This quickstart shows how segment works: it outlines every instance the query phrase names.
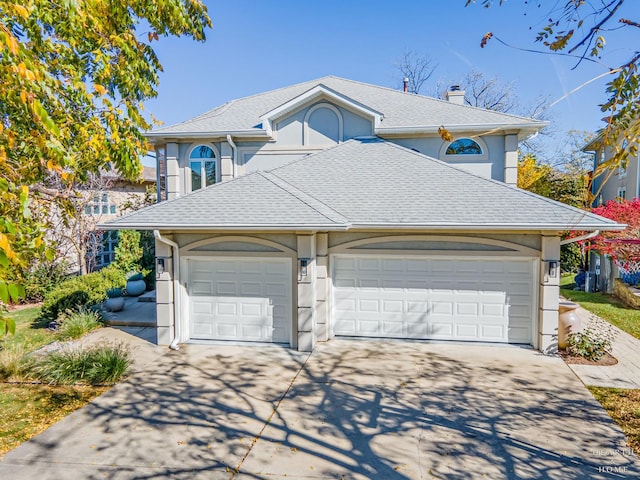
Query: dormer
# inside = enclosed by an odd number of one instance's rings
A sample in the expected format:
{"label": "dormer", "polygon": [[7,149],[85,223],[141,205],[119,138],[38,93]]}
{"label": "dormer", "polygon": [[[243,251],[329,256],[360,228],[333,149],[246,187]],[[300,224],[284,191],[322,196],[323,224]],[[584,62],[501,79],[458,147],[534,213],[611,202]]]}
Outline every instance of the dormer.
{"label": "dormer", "polygon": [[[265,113],[259,117],[262,122],[262,128],[272,137],[273,141],[281,143],[296,143],[300,142],[301,146],[312,148],[316,147],[322,148],[339,143],[356,136],[371,135],[381,124],[383,117],[382,113],[371,108],[322,84],[318,84],[314,87]],[[299,129],[299,135],[291,135],[287,138],[280,138],[279,132],[287,127]],[[364,128],[363,120],[369,124]]]}

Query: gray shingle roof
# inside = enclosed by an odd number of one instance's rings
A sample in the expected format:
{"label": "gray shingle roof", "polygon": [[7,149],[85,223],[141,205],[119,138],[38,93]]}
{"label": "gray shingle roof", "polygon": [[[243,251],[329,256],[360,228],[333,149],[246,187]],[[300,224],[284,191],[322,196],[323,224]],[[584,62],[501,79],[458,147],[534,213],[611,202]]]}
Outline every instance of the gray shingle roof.
{"label": "gray shingle roof", "polygon": [[409,94],[396,90],[332,76],[322,78],[267,92],[231,101],[187,121],[155,130],[149,136],[175,136],[216,132],[261,131],[262,126],[260,116],[272,110],[318,85],[322,85],[356,102],[381,113],[384,117],[380,125],[381,129],[389,129],[427,127],[432,130],[443,124],[450,128],[457,126],[499,128],[508,125],[514,128],[536,125],[534,131],[546,124],[532,119],[453,103],[429,97]]}
{"label": "gray shingle roof", "polygon": [[264,229],[297,230],[311,229],[344,230],[357,228],[438,229],[578,230],[615,229],[622,227],[613,221],[459,169],[446,163],[383,140],[375,138],[352,140],[266,172],[257,172],[203,189],[175,200],[161,203],[109,222],[106,228],[169,229]]}

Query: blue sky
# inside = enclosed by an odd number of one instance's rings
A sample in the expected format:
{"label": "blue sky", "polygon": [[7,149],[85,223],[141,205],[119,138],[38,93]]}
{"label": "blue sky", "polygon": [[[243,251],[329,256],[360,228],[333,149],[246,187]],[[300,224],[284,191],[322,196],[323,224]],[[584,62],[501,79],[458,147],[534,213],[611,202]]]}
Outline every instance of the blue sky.
{"label": "blue sky", "polygon": [[[164,38],[153,44],[163,66],[158,98],[146,103],[146,110],[167,125],[183,121],[229,100],[331,74],[364,82],[396,88],[399,74],[394,66],[407,49],[430,57],[439,65],[423,91],[430,91],[438,80],[452,81],[472,70],[478,70],[490,77],[496,76],[505,82],[513,82],[522,105],[532,103],[540,95],[555,100],[586,81],[606,71],[605,67],[584,62],[574,71],[575,60],[552,55],[534,54],[508,48],[492,40],[485,49],[480,48],[480,39],[488,30],[513,45],[541,50],[533,40],[548,13],[534,1],[515,0],[487,9],[478,4],[464,8],[465,0],[384,1],[380,0],[326,0],[313,2],[301,0],[235,0],[223,2],[205,1],[215,27],[207,32],[207,41],[203,44],[186,39]],[[602,115],[597,105],[605,101],[604,86],[607,79],[600,79],[558,103],[551,111],[557,131],[600,129]],[[615,67],[639,45],[636,31],[625,29],[607,34],[608,46],[605,61]],[[640,8],[637,0],[629,0],[620,15],[637,20]]]}

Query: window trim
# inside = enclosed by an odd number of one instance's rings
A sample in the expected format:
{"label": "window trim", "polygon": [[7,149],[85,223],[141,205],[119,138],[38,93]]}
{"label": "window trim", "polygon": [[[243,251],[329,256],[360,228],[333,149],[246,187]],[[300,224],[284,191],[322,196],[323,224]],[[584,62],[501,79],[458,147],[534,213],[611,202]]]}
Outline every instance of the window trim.
{"label": "window trim", "polygon": [[[338,137],[337,144],[340,144],[344,142],[344,121],[342,113],[337,107],[330,103],[326,102],[321,102],[310,107],[305,114],[303,121],[303,131],[302,146],[310,146],[309,139],[310,136],[309,121],[313,113],[321,109],[328,109],[336,115],[338,122]],[[333,145],[335,143],[328,143],[324,144],[318,144],[319,147]]]}
{"label": "window trim", "polygon": [[[445,161],[473,161],[488,160],[489,156],[488,148],[485,141],[481,137],[469,135],[460,135],[450,142],[443,142],[439,154],[439,159]],[[473,141],[478,144],[482,151],[482,154],[445,154],[450,145],[462,139],[468,139]]]}

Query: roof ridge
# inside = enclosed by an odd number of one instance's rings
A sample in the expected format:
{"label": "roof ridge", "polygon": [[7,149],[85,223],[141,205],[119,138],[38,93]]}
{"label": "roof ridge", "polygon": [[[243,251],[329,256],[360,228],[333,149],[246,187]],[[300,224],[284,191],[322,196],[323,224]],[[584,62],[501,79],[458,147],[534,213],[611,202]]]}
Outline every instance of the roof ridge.
{"label": "roof ridge", "polygon": [[348,218],[329,206],[314,197],[294,186],[285,180],[270,171],[258,171],[257,173],[284,191],[293,196],[329,220],[335,223],[340,223],[344,224],[349,222]]}
{"label": "roof ridge", "polygon": [[431,100],[450,105],[454,105],[477,110],[484,112],[490,112],[508,116],[521,119],[535,120],[539,122],[543,122],[543,120],[536,119],[532,117],[527,117],[515,114],[503,112],[466,104],[457,104],[444,99],[439,98],[427,95],[408,93],[391,87],[387,87],[368,83],[356,80],[333,76],[330,77],[348,82],[377,88],[400,94],[413,96],[427,100]]}

